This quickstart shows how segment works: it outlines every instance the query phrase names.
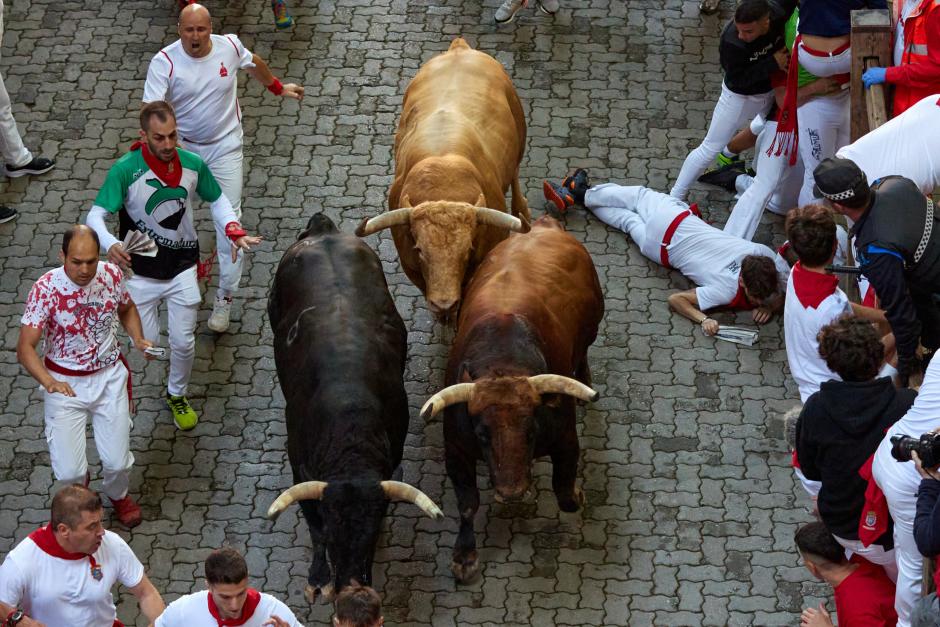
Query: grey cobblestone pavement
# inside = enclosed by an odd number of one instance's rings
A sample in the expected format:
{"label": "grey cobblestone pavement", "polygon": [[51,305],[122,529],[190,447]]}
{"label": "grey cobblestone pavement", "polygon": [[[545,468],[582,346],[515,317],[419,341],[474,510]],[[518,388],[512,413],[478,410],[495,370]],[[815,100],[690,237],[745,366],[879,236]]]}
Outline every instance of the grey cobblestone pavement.
{"label": "grey cobblestone pavement", "polygon": [[[275,32],[267,0],[207,1],[219,32],[236,32],[284,78],[304,83],[309,93],[303,103],[280,101],[244,78],[241,94],[246,133],[245,224],[268,240],[252,257],[230,335],[216,336],[205,328],[208,306],[201,311],[191,397],[203,418],[193,433],[176,432],[162,399],[166,365],[132,360],[139,405],[131,440],[137,460],[131,490],[140,496],[146,521],[131,533],[122,530],[167,600],[201,587],[201,563],[208,551],[227,541],[246,552],[255,585],[286,600],[308,625],[326,625],[327,606],[308,607],[302,596],[310,539],[296,507],[271,524],[262,515],[290,478],[285,451],[284,402],[277,385],[265,308],[268,288],[278,259],[312,212],[324,210],[350,232],[363,217],[382,211],[391,176],[393,136],[404,88],[419,66],[459,34],[506,65],[523,101],[530,131],[521,182],[536,215],[542,211],[540,179],[586,165],[597,180],[610,179],[666,189],[686,153],[702,135],[720,84],[716,41],[731,2],[718,17],[700,18],[694,0],[565,0],[554,20],[530,7],[508,28],[491,25],[497,0],[290,0],[297,25],[289,32]],[[447,567],[456,530],[454,498],[444,473],[441,422],[422,423],[416,409],[441,385],[450,331],[433,323],[419,293],[402,274],[388,233],[367,240],[378,249],[410,336],[407,386],[413,411],[403,476],[441,503],[448,519],[434,523],[406,505],[392,507],[376,559],[375,584],[385,598],[385,616],[392,625],[795,625],[802,602],[818,602],[826,590],[809,579],[791,545],[796,525],[811,518],[790,470],[778,415],[798,397],[788,377],[780,323],[770,323],[754,349],[716,343],[667,310],[666,293],[686,285],[684,279],[646,261],[624,236],[577,210],[566,222],[592,253],[605,288],[607,314],[589,358],[602,399],[581,412],[582,471],[588,506],[579,514],[559,514],[550,489],[550,464],[537,463],[538,496],[531,504],[500,506],[485,489],[477,531],[484,569],[476,584],[456,587]],[[0,556],[46,519],[51,472],[42,429],[41,396],[13,355],[23,301],[33,281],[56,262],[60,231],[85,213],[113,159],[136,138],[136,114],[149,58],[175,36],[176,0],[8,1],[1,67],[28,145],[58,160],[58,168],[36,180],[16,179],[1,185],[0,201],[19,207],[20,219],[0,227],[0,313],[6,329],[0,379]],[[693,191],[712,221],[722,225],[730,202],[726,193]],[[780,242],[782,220],[766,216],[757,240]],[[130,624],[143,624],[132,596],[121,595],[119,616]],[[207,220],[201,221],[204,249],[211,241]]]}

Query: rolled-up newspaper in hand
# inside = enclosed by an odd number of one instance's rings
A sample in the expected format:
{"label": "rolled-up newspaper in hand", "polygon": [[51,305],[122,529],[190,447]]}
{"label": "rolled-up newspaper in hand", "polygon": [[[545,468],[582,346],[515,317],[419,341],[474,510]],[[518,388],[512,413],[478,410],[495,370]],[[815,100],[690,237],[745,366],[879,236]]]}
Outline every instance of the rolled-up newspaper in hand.
{"label": "rolled-up newspaper in hand", "polygon": [[718,331],[715,336],[720,339],[734,343],[741,344],[748,346],[752,346],[758,341],[758,331],[741,327],[725,326],[720,326]]}
{"label": "rolled-up newspaper in hand", "polygon": [[129,254],[136,254],[149,257],[154,257],[157,253],[157,246],[155,242],[146,235],[136,230],[132,230],[127,233],[122,244],[124,251]]}

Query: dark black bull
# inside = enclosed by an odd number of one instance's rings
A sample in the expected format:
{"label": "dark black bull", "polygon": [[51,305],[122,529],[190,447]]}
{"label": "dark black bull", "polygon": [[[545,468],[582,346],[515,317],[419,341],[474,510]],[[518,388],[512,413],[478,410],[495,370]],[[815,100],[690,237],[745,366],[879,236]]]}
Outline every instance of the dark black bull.
{"label": "dark black bull", "polygon": [[372,249],[355,236],[341,233],[330,219],[320,214],[312,216],[306,229],[283,256],[276,273],[268,304],[268,314],[274,334],[275,362],[286,405],[288,455],[295,485],[283,493],[270,507],[267,516],[274,518],[293,502],[298,500],[309,527],[314,550],[305,593],[311,603],[319,590],[328,598],[353,580],[370,586],[373,555],[389,499],[413,502],[431,517],[443,517],[439,508],[423,493],[407,484],[389,480],[401,461],[410,416],[403,381],[406,356],[406,330],[390,296],[380,261]]}

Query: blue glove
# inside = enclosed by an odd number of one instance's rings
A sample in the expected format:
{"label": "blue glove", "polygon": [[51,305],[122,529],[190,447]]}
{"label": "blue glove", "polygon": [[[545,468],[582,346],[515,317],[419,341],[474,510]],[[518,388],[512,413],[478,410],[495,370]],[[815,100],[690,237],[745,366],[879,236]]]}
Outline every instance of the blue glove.
{"label": "blue glove", "polygon": [[886,68],[877,67],[873,67],[868,69],[863,73],[862,80],[865,87],[869,88],[873,85],[884,83],[886,80]]}

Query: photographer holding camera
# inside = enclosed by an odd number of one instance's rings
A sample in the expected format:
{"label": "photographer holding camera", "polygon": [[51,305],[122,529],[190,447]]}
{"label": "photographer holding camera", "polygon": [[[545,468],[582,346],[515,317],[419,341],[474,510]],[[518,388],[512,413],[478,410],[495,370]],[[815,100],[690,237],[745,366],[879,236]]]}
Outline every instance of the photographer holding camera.
{"label": "photographer holding camera", "polygon": [[[898,567],[898,575],[895,604],[899,617],[899,625],[906,627],[911,625],[911,611],[921,592],[923,558],[914,537],[914,525],[921,477],[912,459],[915,452],[925,461],[940,453],[940,447],[933,438],[921,438],[921,434],[926,434],[940,427],[940,360],[932,360],[927,368],[922,386],[912,407],[887,433],[876,452],[873,465],[874,478],[884,494],[894,523],[895,555]],[[906,435],[912,438],[897,438]]]}
{"label": "photographer holding camera", "polygon": [[[935,430],[915,440],[911,438],[916,447],[910,454],[922,479],[917,494],[916,514],[913,527],[915,542],[920,553],[926,557],[935,557],[940,555],[940,508],[937,501],[940,494],[940,463],[937,453],[940,453],[940,434]],[[936,591],[917,602],[912,611],[912,625],[940,625],[940,605]],[[934,573],[935,583],[940,577],[939,571]],[[925,453],[923,460],[919,453]]]}

